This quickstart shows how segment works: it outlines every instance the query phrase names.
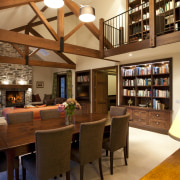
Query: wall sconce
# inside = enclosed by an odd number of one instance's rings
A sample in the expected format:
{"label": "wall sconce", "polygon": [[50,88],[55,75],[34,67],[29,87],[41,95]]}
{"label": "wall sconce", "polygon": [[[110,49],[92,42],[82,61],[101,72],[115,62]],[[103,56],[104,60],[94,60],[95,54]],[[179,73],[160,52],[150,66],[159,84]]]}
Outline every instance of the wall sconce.
{"label": "wall sconce", "polygon": [[28,82],[22,79],[18,81],[18,84],[21,85],[26,85],[27,83]]}

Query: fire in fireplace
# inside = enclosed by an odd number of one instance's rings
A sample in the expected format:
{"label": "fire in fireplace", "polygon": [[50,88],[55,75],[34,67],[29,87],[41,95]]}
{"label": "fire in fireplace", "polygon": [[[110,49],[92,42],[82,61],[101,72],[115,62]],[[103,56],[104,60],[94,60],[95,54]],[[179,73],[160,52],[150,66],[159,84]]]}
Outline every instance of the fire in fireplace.
{"label": "fire in fireplace", "polygon": [[14,106],[12,107],[17,107],[22,106],[23,108],[25,101],[25,92],[23,91],[6,91],[6,107],[10,107]]}

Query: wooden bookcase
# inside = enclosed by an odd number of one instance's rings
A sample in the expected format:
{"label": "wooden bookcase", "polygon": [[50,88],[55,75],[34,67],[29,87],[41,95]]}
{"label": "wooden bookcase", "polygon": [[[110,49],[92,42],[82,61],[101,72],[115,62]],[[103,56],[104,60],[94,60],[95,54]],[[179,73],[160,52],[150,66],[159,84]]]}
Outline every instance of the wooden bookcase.
{"label": "wooden bookcase", "polygon": [[90,93],[91,95],[90,84],[91,81],[90,76],[91,78],[90,74],[90,70],[85,70],[87,71],[76,71],[75,76],[75,92],[76,100],[80,103],[82,107],[83,113],[90,113],[90,96],[91,98]]}
{"label": "wooden bookcase", "polygon": [[[120,66],[120,106],[126,106],[131,116],[131,120],[130,125],[141,128],[163,133],[167,133],[171,123],[172,101],[172,61],[171,57],[166,59],[144,62],[135,64],[129,64]],[[128,104],[131,100],[132,104]]]}
{"label": "wooden bookcase", "polygon": [[129,10],[128,13],[128,31],[129,39],[128,39],[130,43],[138,41],[140,41],[143,39],[148,39],[149,37],[149,0],[127,0],[127,10]]}

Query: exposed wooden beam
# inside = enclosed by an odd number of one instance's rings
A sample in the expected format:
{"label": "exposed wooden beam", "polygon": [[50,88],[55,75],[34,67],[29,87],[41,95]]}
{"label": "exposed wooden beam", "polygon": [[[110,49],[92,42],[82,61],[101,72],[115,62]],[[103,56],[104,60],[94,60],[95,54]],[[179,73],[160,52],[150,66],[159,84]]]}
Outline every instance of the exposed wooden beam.
{"label": "exposed wooden beam", "polygon": [[[70,0],[64,0],[65,3],[68,8],[78,17],[79,17],[79,13],[80,7],[74,2]],[[99,31],[97,27],[92,23],[85,23],[85,25],[94,35],[98,40],[99,38]]]}
{"label": "exposed wooden beam", "polygon": [[35,36],[39,37],[44,38],[41,34],[40,36],[40,33],[39,33],[32,28],[30,28],[30,33]]}
{"label": "exposed wooden beam", "polygon": [[[25,30],[25,29],[27,25],[23,26],[16,28],[10,30],[12,31],[19,32]],[[41,22],[43,21],[36,21],[38,22],[31,23],[31,25],[29,26],[33,27],[44,24]],[[48,23],[49,22],[57,20],[57,16],[53,16],[55,17],[47,18]],[[65,13],[64,17],[67,17],[74,14],[71,12],[67,13]]]}
{"label": "exposed wooden beam", "polygon": [[38,48],[36,49],[29,54],[29,57],[32,57],[35,53],[36,55],[36,51],[37,52],[41,49]]}
{"label": "exposed wooden beam", "polygon": [[16,44],[12,44],[12,45],[22,57],[24,57],[24,53],[18,48]]}
{"label": "exposed wooden beam", "polygon": [[55,51],[54,52],[58,55],[65,61],[70,64],[74,64],[74,65],[76,64],[65,55],[62,53]]}
{"label": "exposed wooden beam", "polygon": [[30,2],[29,4],[34,11],[38,16],[46,27],[50,33],[54,38],[54,39],[58,41],[59,39],[58,35],[56,33],[47,20],[43,15],[42,13],[35,4],[34,2]]}
{"label": "exposed wooden beam", "polygon": [[27,4],[30,2],[39,2],[44,0],[0,0],[0,9],[4,9],[13,7]]}
{"label": "exposed wooden beam", "polygon": [[[76,65],[63,63],[51,62],[36,60],[29,60],[29,65],[31,66],[35,66],[50,67],[59,68],[74,69],[76,68]],[[21,58],[17,58],[2,56],[0,56],[0,63],[4,63],[19,64],[26,65],[26,60]]]}
{"label": "exposed wooden beam", "polygon": [[99,58],[99,51],[97,50],[92,49],[88,48],[82,47],[75,45],[64,43],[64,51],[65,53],[69,53],[77,55],[87,56],[88,57]]}
{"label": "exposed wooden beam", "polygon": [[103,44],[104,36],[104,30],[103,25],[104,19],[101,18],[99,21],[99,29],[100,33],[99,40],[99,44],[100,58],[102,58],[103,60],[104,56],[104,42]]}
{"label": "exposed wooden beam", "polygon": [[79,29],[84,25],[84,22],[79,23],[72,31],[71,31],[64,37],[64,41],[65,41],[71,36]]}
{"label": "exposed wooden beam", "polygon": [[26,45],[32,47],[37,47],[39,48],[52,50],[59,51],[60,49],[60,43],[57,41],[50,40],[38,37],[28,35],[11,31],[0,29],[0,41],[13,43]]}
{"label": "exposed wooden beam", "polygon": [[57,10],[57,33],[59,38],[62,37],[64,37],[64,6],[60,8]]}
{"label": "exposed wooden beam", "polygon": [[[35,21],[38,17],[38,15],[36,15],[29,21],[28,26]],[[41,9],[41,12],[43,12],[49,7],[45,6]]]}
{"label": "exposed wooden beam", "polygon": [[105,59],[103,60],[110,61],[120,63],[120,61],[116,60],[109,59]]}

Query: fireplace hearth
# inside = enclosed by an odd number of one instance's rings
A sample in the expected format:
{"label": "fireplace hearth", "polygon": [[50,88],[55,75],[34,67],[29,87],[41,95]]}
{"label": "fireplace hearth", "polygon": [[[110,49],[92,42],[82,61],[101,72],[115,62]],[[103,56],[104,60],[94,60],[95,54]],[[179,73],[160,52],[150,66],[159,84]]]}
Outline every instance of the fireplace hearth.
{"label": "fireplace hearth", "polygon": [[6,107],[24,107],[25,103],[25,91],[6,91]]}

